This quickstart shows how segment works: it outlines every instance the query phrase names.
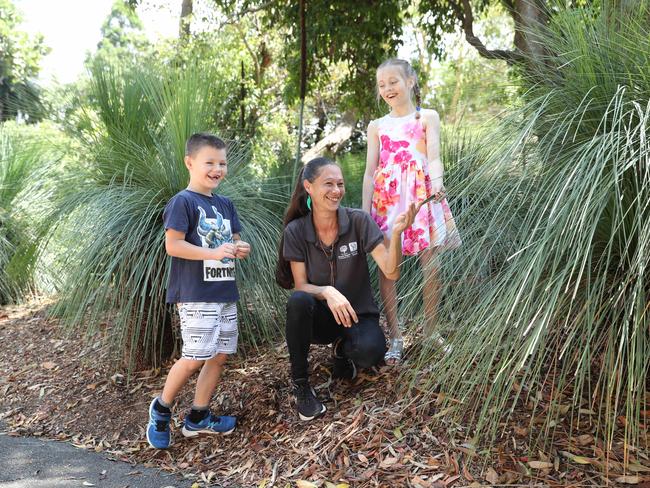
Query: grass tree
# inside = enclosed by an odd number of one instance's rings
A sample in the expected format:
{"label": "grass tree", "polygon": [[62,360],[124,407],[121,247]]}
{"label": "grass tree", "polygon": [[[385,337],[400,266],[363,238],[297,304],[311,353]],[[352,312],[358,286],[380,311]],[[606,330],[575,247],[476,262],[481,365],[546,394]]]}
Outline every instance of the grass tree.
{"label": "grass tree", "polygon": [[[166,202],[176,193],[187,186],[188,174],[183,162],[185,139],[195,131],[216,130],[212,121],[215,107],[220,106],[219,76],[214,69],[151,65],[120,67],[98,63],[91,69],[91,89],[94,106],[87,110],[88,121],[80,126],[93,128],[78,135],[90,157],[66,185],[68,189],[59,204],[58,212],[61,219],[61,240],[69,251],[61,266],[65,271],[57,310],[70,327],[94,335],[103,323],[107,325],[104,331],[116,353],[128,360],[130,366],[154,363],[170,354],[173,343],[170,332],[171,309],[165,305],[165,290],[170,261],[165,252],[162,213]],[[251,258],[238,264],[238,282],[242,297],[240,306],[242,336],[254,344],[275,336],[281,295],[272,283],[275,249],[279,233],[281,196],[274,182],[254,179],[247,169],[248,154],[246,145],[229,145],[229,174],[218,190],[233,200],[241,218],[244,238],[252,244]],[[216,131],[227,139],[229,134]]]}
{"label": "grass tree", "polygon": [[479,435],[499,436],[503,418],[519,404],[531,407],[531,422],[543,421],[539,439],[550,439],[561,418],[574,426],[586,410],[592,413],[599,434],[610,449],[618,434],[630,445],[643,446],[646,441],[640,433],[646,403],[650,354],[650,282],[646,268],[650,262],[650,53],[649,2],[605,2],[597,12],[588,8],[558,12],[543,39],[552,55],[536,63],[524,97],[525,105],[479,143],[469,145],[459,155],[449,181],[465,246],[442,259],[445,285],[440,317],[440,330],[450,330],[448,354],[427,342],[411,372],[411,385],[427,391],[435,382],[452,398],[458,418],[473,418]]}
{"label": "grass tree", "polygon": [[36,290],[36,264],[40,244],[44,238],[45,222],[44,216],[48,205],[46,177],[52,161],[56,159],[55,151],[50,144],[51,131],[45,128],[37,130],[32,127],[18,126],[12,123],[6,123],[0,126],[0,304],[20,301]]}

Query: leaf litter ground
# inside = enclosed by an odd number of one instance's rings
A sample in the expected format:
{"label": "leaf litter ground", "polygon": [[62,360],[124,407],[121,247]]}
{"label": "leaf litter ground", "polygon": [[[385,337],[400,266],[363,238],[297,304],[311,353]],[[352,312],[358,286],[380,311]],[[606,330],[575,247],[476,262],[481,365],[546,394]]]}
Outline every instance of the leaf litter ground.
{"label": "leaf litter ground", "polygon": [[[287,351],[283,344],[237,356],[230,361],[212,404],[213,411],[238,416],[238,427],[232,435],[184,439],[180,433],[182,418],[191,402],[194,381],[187,385],[175,405],[172,432],[174,443],[168,451],[150,449],[144,437],[149,402],[161,391],[171,361],[161,370],[137,371],[128,382],[125,373],[110,366],[102,341],[83,341],[62,334],[56,321],[46,316],[47,303],[36,301],[25,305],[0,307],[0,415],[10,435],[37,436],[69,442],[78,447],[105,453],[113,459],[155,467],[184,475],[192,486],[283,488],[407,487],[422,488],[453,486],[612,486],[622,484],[650,487],[650,463],[644,451],[613,449],[606,455],[589,422],[563,434],[562,425],[556,426],[555,441],[549,452],[533,451],[529,446],[531,414],[523,405],[510,419],[499,442],[478,453],[465,426],[446,420],[441,403],[442,392],[426,405],[419,397],[405,398],[397,370],[386,367],[364,372],[353,382],[331,380],[328,347],[312,347],[312,383],[329,409],[323,418],[307,423],[298,420],[290,394]],[[625,468],[622,461],[625,455],[629,463]]]}

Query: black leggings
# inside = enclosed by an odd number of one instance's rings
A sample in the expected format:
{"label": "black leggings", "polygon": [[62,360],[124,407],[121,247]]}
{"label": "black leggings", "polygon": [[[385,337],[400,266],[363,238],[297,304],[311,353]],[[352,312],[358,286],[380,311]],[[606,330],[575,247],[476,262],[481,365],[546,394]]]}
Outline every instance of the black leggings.
{"label": "black leggings", "polygon": [[379,315],[369,314],[358,316],[359,322],[348,328],[338,324],[325,302],[317,299],[308,293],[297,291],[290,296],[287,305],[286,338],[289,351],[291,366],[291,374],[293,380],[308,378],[308,355],[310,344],[326,344],[333,343],[337,338],[342,337],[344,342],[338,347],[343,356],[352,360],[358,368],[366,368],[376,365],[383,359],[386,349],[386,342],[384,334],[379,325]]}

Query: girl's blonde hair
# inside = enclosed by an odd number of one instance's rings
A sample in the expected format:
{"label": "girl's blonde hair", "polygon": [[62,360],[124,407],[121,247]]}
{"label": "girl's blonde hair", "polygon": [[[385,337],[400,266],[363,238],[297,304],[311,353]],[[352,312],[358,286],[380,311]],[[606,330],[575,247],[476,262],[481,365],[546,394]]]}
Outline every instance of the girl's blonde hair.
{"label": "girl's blonde hair", "polygon": [[[421,103],[421,94],[417,74],[409,62],[398,58],[390,58],[380,64],[377,71],[387,67],[397,67],[401,71],[402,75],[405,80],[412,79],[414,80],[414,85],[411,91],[415,97],[416,105],[416,118],[420,119]],[[377,91],[377,97],[380,98],[378,89]]]}

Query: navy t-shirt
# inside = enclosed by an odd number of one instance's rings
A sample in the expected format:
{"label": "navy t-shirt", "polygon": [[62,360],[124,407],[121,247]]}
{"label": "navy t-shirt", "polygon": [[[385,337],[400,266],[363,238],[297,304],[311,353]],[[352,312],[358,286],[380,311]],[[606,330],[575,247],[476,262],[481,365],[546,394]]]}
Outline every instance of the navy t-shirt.
{"label": "navy t-shirt", "polygon": [[[190,190],[183,190],[174,196],[166,205],[163,216],[165,230],[170,229],[185,233],[185,241],[198,246],[216,248],[227,242],[233,242],[232,234],[241,233],[241,226],[233,203],[228,198],[218,195],[207,196]],[[235,277],[235,260],[227,258],[221,261],[215,260],[189,260],[172,256],[172,261],[167,292],[167,303],[200,302],[236,302],[239,298]]]}

